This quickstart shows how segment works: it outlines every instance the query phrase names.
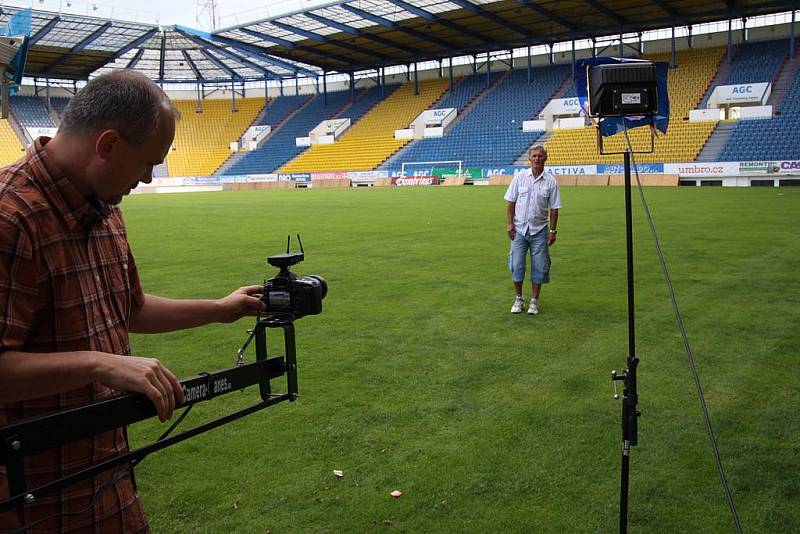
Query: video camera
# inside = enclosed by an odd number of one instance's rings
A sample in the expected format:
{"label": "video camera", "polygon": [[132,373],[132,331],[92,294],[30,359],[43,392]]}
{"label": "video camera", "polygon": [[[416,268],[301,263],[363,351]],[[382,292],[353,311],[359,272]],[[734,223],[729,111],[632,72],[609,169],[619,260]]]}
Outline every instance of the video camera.
{"label": "video camera", "polygon": [[261,299],[266,306],[269,314],[289,314],[294,320],[307,315],[315,315],[322,312],[322,301],[327,293],[327,283],[321,276],[311,275],[299,277],[290,271],[289,267],[304,260],[304,254],[299,234],[296,236],[302,252],[298,253],[289,253],[290,237],[287,241],[287,253],[269,256],[267,262],[271,265],[280,269],[279,274],[273,278],[265,281],[263,293]]}

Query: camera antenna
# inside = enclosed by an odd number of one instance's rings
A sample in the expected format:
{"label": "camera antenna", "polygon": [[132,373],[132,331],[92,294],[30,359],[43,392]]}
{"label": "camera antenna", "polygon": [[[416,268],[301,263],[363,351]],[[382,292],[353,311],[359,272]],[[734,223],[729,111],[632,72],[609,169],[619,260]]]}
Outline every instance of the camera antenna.
{"label": "camera antenna", "polygon": [[302,244],[299,233],[296,235],[300,248],[300,252],[304,255],[304,252]]}
{"label": "camera antenna", "polygon": [[288,235],[287,236],[287,246],[286,253],[289,254],[290,252],[290,242],[291,238],[290,234]]}

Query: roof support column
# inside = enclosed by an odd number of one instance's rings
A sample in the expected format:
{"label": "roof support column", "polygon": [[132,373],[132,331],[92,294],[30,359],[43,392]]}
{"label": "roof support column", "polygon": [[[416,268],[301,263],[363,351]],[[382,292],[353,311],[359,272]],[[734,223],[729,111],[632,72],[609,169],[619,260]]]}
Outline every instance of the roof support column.
{"label": "roof support column", "polygon": [[727,42],[727,63],[730,65],[732,62],[732,19],[730,18],[728,19]]}
{"label": "roof support column", "polygon": [[549,48],[548,58],[550,66],[551,64],[552,66],[554,62],[553,45],[551,42],[548,46]]}
{"label": "roof support column", "polygon": [[380,87],[381,93],[381,99],[384,99],[385,95],[385,72],[384,67],[380,67],[379,80]]}
{"label": "roof support column", "polygon": [[792,21],[791,28],[789,31],[789,58],[794,58],[794,26],[795,6],[793,1],[792,4]]}
{"label": "roof support column", "polygon": [[295,79],[295,83],[296,95],[299,95],[299,78],[296,74]]}
{"label": "roof support column", "polygon": [[45,80],[46,86],[45,84],[46,105],[48,112],[52,111],[51,110],[50,91],[49,78],[46,78]]}
{"label": "roof support column", "polygon": [[593,38],[591,39],[592,45],[591,47],[592,51],[592,58],[595,58],[596,56],[596,42],[595,38]]}
{"label": "roof support column", "polygon": [[328,102],[327,83],[327,75],[326,71],[323,71],[323,103],[326,107]]}
{"label": "roof support column", "polygon": [[350,84],[351,102],[355,102],[355,82],[354,73],[352,70],[350,73]]}
{"label": "roof support column", "polygon": [[454,83],[453,78],[453,65],[452,63],[453,59],[451,56],[448,60],[449,85],[449,91],[452,92],[453,90]]}
{"label": "roof support column", "polygon": [[417,64],[418,63],[414,62],[414,96],[418,96],[419,94],[419,88],[418,71]]}
{"label": "roof support column", "polygon": [[747,18],[742,17],[742,37],[741,42],[743,43],[747,42],[747,37],[746,28]]}
{"label": "roof support column", "polygon": [[269,112],[269,87],[267,87],[267,76],[265,73],[264,78],[264,115],[265,119],[266,117]]}
{"label": "roof support column", "polygon": [[576,61],[576,56],[575,41],[574,38],[571,42],[571,55],[573,83],[574,85],[574,73]]}
{"label": "roof support column", "polygon": [[687,28],[688,32],[687,39],[689,49],[690,47],[691,49],[693,44],[692,33],[692,27],[690,24]]}
{"label": "roof support column", "polygon": [[196,84],[197,96],[197,104],[196,113],[202,113],[201,98],[201,82],[198,80]]}
{"label": "roof support column", "polygon": [[491,57],[490,53],[487,53],[487,70],[486,81],[486,85],[487,89],[490,86],[491,82]]}
{"label": "roof support column", "polygon": [[675,26],[672,26],[671,31],[671,62],[670,67],[674,69],[676,66],[676,51],[675,30]]}
{"label": "roof support column", "polygon": [[280,96],[283,97],[284,95],[284,82],[282,78],[280,81]]}
{"label": "roof support column", "polygon": [[620,59],[625,57],[624,48],[624,42],[623,35],[624,34],[620,33],[619,38],[619,55]]}
{"label": "roof support column", "polygon": [[532,83],[532,66],[531,47],[532,46],[528,45],[527,50],[527,81],[529,85]]}
{"label": "roof support column", "polygon": [[644,54],[643,43],[643,36],[642,32],[638,32],[638,50],[640,55]]}
{"label": "roof support column", "polygon": [[236,93],[235,80],[232,80],[231,83],[232,106],[232,112],[237,112],[238,110],[236,106]]}

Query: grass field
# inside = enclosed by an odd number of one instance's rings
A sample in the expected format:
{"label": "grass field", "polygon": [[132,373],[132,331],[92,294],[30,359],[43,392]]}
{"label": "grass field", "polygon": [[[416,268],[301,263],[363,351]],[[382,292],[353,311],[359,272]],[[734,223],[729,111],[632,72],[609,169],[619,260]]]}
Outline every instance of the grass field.
{"label": "grass field", "polygon": [[[543,288],[540,317],[509,314],[513,296],[507,262],[504,190],[493,186],[253,192],[133,196],[123,203],[130,239],[147,292],[173,297],[214,297],[274,275],[264,257],[283,251],[287,233],[301,233],[308,258],[295,272],[325,276],[330,287],[323,314],[297,321],[300,400],[271,408],[151,456],[137,469],[137,480],[154,532],[566,532],[614,532],[618,521],[620,446],[620,403],[612,399],[611,369],[623,369],[627,351],[623,190],[619,188],[563,188],[558,242],[553,248],[552,283]],[[746,532],[797,532],[800,528],[800,287],[798,280],[800,190],[785,189],[662,188],[646,190],[673,279],[739,514]],[[637,198],[635,205],[636,299],[640,406],[639,446],[631,451],[630,532],[733,532],[733,525],[716,471],[693,382],[650,235]],[[133,337],[135,354],[160,357],[180,377],[233,366],[251,319],[165,335]],[[198,405],[182,426],[186,428],[257,401],[256,388]],[[130,428],[136,446],[155,439],[165,426],[151,420]]]}

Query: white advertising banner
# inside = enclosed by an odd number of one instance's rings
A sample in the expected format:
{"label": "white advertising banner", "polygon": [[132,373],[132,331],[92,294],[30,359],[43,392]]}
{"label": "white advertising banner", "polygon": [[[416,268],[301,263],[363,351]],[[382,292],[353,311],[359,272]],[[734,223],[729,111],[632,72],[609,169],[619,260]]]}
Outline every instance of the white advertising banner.
{"label": "white advertising banner", "polygon": [[777,162],[776,166],[780,174],[787,174],[800,175],[800,161],[796,160],[786,160]]}
{"label": "white advertising banner", "polygon": [[376,180],[381,179],[389,178],[389,172],[384,170],[379,170],[377,171],[355,171],[347,172],[347,177],[353,182],[371,182]]}
{"label": "white advertising banner", "polygon": [[568,129],[583,128],[585,125],[585,117],[570,117],[568,118],[561,118],[553,120],[553,129]]}
{"label": "white advertising banner", "polygon": [[43,127],[26,127],[27,132],[34,140],[42,136],[50,137],[54,137],[57,131],[57,128]]}
{"label": "white advertising banner", "polygon": [[712,121],[724,120],[724,111],[717,108],[712,108],[710,109],[698,109],[690,110],[689,115],[689,122]]}
{"label": "white advertising banner", "polygon": [[424,130],[424,138],[439,137],[444,137],[444,128],[439,126],[440,127],[426,127]]}
{"label": "white advertising banner", "polygon": [[308,147],[306,146],[311,146],[311,141],[310,137],[297,137],[296,140],[296,146],[303,146]]}
{"label": "white advertising banner", "polygon": [[544,131],[546,130],[546,124],[544,120],[527,120],[523,122],[523,132],[527,132]]}
{"label": "white advertising banner", "polygon": [[728,119],[738,120],[745,119],[768,119],[772,117],[773,113],[773,107],[770,105],[766,106],[757,106],[735,107],[728,108]]}
{"label": "white advertising banner", "polygon": [[682,177],[712,177],[735,176],[739,174],[739,162],[709,162],[705,163],[664,163],[664,174],[677,174]]}
{"label": "white advertising banner", "polygon": [[744,103],[765,104],[771,93],[771,83],[767,82],[721,86],[715,88],[707,103],[707,108],[719,107],[723,105],[739,104]]}
{"label": "white advertising banner", "polygon": [[399,130],[395,130],[395,136],[394,134],[395,139],[413,139],[414,137],[414,131],[411,129],[401,129]]}
{"label": "white advertising banner", "polygon": [[564,166],[545,166],[545,171],[555,175],[574,175],[597,174],[597,165],[566,165]]}

